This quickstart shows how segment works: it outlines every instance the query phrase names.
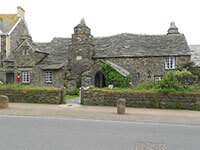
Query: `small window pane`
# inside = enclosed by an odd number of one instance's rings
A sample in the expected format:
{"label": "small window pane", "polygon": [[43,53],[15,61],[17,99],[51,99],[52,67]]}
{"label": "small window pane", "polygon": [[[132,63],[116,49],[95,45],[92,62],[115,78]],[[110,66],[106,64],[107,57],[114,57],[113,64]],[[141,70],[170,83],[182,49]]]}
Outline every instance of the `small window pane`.
{"label": "small window pane", "polygon": [[175,57],[168,57],[166,58],[165,59],[165,69],[175,69]]}
{"label": "small window pane", "polygon": [[162,79],[162,77],[160,76],[155,76],[154,79],[156,84],[160,82]]}
{"label": "small window pane", "polygon": [[30,83],[30,72],[22,72],[22,82],[25,83]]}
{"label": "small window pane", "polygon": [[52,83],[52,72],[48,71],[45,73],[45,79],[46,83]]}

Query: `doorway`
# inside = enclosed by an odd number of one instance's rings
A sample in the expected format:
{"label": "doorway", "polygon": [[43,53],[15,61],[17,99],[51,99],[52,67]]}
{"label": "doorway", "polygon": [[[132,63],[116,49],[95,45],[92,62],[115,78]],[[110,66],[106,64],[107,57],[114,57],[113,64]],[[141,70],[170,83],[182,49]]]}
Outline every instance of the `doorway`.
{"label": "doorway", "polygon": [[99,72],[96,73],[95,78],[95,87],[102,88],[104,88],[106,86],[105,83],[105,78],[103,74],[99,71]]}
{"label": "doorway", "polygon": [[14,82],[14,73],[6,73],[6,84],[13,84]]}

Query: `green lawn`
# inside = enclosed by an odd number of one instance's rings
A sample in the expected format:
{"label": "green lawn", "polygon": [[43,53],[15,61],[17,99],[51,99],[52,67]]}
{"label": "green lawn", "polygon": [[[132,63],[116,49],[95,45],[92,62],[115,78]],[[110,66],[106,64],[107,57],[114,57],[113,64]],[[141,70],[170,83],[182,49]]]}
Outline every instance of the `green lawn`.
{"label": "green lawn", "polygon": [[79,97],[78,95],[66,95],[66,99],[74,98]]}
{"label": "green lawn", "polygon": [[51,87],[47,87],[35,86],[26,85],[18,84],[5,84],[7,85],[0,84],[0,89],[20,89],[25,90],[25,89],[29,90],[27,89],[34,90],[56,90],[60,88]]}
{"label": "green lawn", "polygon": [[192,92],[193,94],[193,92],[198,93],[200,93],[200,90],[192,89],[177,90],[173,89],[158,89],[154,88],[150,89],[138,88],[120,88],[116,87],[112,89],[106,88],[108,87],[104,88],[97,88],[91,87],[90,90],[96,90],[109,91],[113,91],[128,92],[134,91],[137,92],[135,91],[142,92],[177,92],[184,93],[188,93]]}

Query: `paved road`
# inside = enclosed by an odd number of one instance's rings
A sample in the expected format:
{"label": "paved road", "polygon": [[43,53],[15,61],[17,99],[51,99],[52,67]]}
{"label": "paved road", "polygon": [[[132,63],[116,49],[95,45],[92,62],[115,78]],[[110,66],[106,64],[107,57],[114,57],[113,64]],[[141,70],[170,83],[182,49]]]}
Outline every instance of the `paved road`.
{"label": "paved road", "polygon": [[147,142],[160,143],[166,145],[168,150],[198,150],[200,147],[200,124],[190,124],[168,123],[162,123],[139,121],[121,121],[105,119],[106,120],[84,119],[66,117],[38,116],[8,115],[2,114],[0,117],[0,149],[3,150],[80,150],[135,150],[135,146],[139,143]]}

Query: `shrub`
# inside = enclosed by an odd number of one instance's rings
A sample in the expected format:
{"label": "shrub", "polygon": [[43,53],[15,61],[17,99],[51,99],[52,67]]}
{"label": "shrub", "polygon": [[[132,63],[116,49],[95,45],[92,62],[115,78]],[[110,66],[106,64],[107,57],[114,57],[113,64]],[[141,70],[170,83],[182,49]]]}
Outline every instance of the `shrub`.
{"label": "shrub", "polygon": [[198,82],[200,82],[200,68],[197,66],[196,66],[194,62],[188,62],[183,64],[182,64],[177,67],[177,70],[181,71],[186,70],[190,72],[194,75],[198,77]]}
{"label": "shrub", "polygon": [[157,84],[156,85],[155,87],[159,89],[171,89],[180,90],[184,88],[182,86],[177,79],[176,74],[176,72],[174,71],[169,71],[169,72],[165,74],[162,80]]}
{"label": "shrub", "polygon": [[117,71],[109,65],[107,64],[102,64],[102,72],[105,78],[105,82],[106,86],[110,85],[114,85],[114,87],[128,87],[130,83],[131,79],[130,80],[130,76],[126,76],[126,77],[123,76]]}
{"label": "shrub", "polygon": [[138,90],[142,90],[143,89],[147,90],[152,89],[155,85],[154,81],[147,81],[142,83],[141,83],[137,85],[135,89]]}
{"label": "shrub", "polygon": [[75,90],[69,90],[65,93],[68,95],[79,95],[79,91],[81,90],[77,89]]}
{"label": "shrub", "polygon": [[175,74],[178,81],[182,86],[184,89],[191,88],[189,87],[197,83],[198,79],[198,77],[194,75],[190,72],[185,69],[181,70],[183,71],[176,71],[176,72]]}

